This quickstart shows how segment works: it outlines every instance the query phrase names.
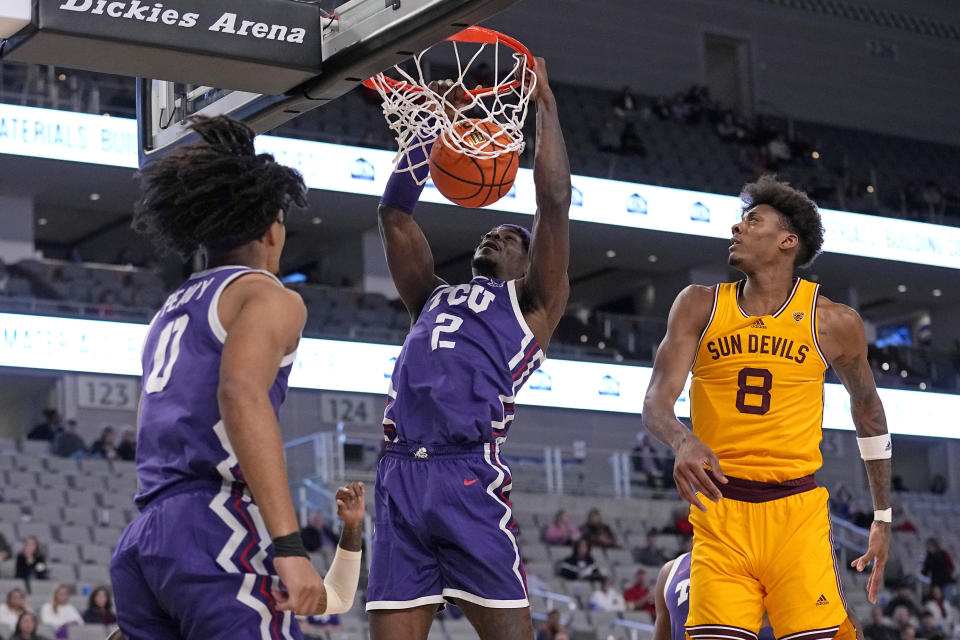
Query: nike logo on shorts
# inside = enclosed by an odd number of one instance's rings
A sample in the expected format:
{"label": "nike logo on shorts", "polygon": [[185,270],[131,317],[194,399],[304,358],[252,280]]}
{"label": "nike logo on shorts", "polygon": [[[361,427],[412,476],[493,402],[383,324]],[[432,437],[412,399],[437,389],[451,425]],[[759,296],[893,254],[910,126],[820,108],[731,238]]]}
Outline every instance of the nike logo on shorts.
{"label": "nike logo on shorts", "polygon": [[477,482],[478,482],[478,478],[475,478],[471,480],[466,480],[466,478],[463,482],[464,486],[469,486]]}

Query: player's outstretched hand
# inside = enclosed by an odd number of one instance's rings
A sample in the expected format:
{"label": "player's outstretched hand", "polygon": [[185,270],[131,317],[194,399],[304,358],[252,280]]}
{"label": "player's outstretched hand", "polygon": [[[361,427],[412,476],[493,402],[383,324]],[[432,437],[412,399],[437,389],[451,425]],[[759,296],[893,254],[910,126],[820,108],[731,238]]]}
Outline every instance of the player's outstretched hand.
{"label": "player's outstretched hand", "polygon": [[323,581],[309,560],[300,556],[274,558],[274,567],[285,590],[274,589],[272,592],[279,611],[290,611],[296,614],[307,616],[324,614],[327,606],[326,590]]}
{"label": "player's outstretched hand", "polygon": [[361,482],[356,482],[339,489],[336,494],[336,500],[338,508],[338,515],[343,521],[346,528],[362,526],[365,509],[365,485]]}
{"label": "player's outstretched hand", "polygon": [[871,560],[873,560],[873,568],[867,584],[868,599],[871,604],[876,604],[880,587],[883,583],[883,574],[887,560],[891,535],[891,523],[874,521],[871,526],[867,552],[852,562],[850,566],[861,572],[869,566]]}
{"label": "player's outstretched hand", "polygon": [[682,498],[703,511],[707,510],[696,494],[698,492],[714,502],[719,502],[722,496],[719,488],[706,472],[705,467],[709,467],[717,481],[726,484],[727,480],[723,474],[719,460],[715,453],[691,432],[685,439],[677,451],[674,469],[674,479],[679,493]]}
{"label": "player's outstretched hand", "polygon": [[541,57],[535,57],[534,62],[533,73],[528,75],[526,79],[528,87],[531,82],[536,81],[536,85],[531,92],[531,100],[535,102],[552,95],[552,91],[549,84],[546,61]]}

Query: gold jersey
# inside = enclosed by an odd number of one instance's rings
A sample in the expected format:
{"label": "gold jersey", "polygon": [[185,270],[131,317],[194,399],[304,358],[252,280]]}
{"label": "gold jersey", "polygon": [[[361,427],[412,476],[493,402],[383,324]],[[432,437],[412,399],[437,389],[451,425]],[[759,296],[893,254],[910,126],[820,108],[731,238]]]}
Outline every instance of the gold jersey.
{"label": "gold jersey", "polygon": [[716,289],[713,312],[700,341],[692,372],[691,413],[694,433],[717,454],[724,474],[753,481],[780,482],[813,474],[823,464],[819,448],[822,433],[824,371],[828,367],[817,340],[816,304],[820,285],[797,278],[790,296],[777,313],[750,317],[741,309],[739,301],[744,282],[719,284]]}

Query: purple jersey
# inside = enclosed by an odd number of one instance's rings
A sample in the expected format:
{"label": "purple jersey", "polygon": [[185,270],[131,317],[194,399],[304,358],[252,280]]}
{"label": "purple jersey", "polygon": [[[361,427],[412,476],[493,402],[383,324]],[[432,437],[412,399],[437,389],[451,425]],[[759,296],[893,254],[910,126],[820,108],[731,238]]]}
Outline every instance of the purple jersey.
{"label": "purple jersey", "polygon": [[668,575],[664,588],[664,595],[671,625],[671,640],[686,640],[685,624],[688,616],[689,608],[690,573],[690,563],[691,557],[690,553],[685,553],[675,560]]}
{"label": "purple jersey", "polygon": [[[151,323],[142,354],[143,378],[136,459],[140,490],[135,502],[141,507],[171,486],[189,480],[208,479],[217,486],[224,481],[242,481],[242,475],[221,419],[217,398],[222,350],[227,334],[219,319],[217,308],[222,291],[238,277],[251,273],[273,274],[244,267],[228,266],[195,273],[170,295]],[[283,361],[269,394],[274,411],[278,412],[286,394],[288,377],[296,354],[289,354]]]}
{"label": "purple jersey", "polygon": [[384,421],[385,436],[388,441],[433,444],[454,444],[502,442],[513,419],[516,393],[546,357],[526,323],[520,310],[515,281],[506,281],[477,276],[470,283],[453,286],[442,286],[434,290],[406,339],[393,371]]}

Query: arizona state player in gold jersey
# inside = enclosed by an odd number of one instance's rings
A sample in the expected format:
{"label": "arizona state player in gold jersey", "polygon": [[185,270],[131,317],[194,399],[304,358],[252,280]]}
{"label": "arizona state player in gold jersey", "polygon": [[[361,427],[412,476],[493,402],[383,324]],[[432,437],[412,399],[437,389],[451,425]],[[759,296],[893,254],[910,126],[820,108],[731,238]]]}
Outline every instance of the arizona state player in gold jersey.
{"label": "arizona state player in gold jersey", "polygon": [[[823,230],[817,206],[803,193],[768,175],[744,187],[742,220],[733,226],[728,262],[747,276],[745,280],[708,287],[690,285],[678,295],[669,315],[667,334],[659,349],[642,415],[646,427],[676,453],[674,476],[680,495],[696,507],[689,516],[695,532],[691,568],[691,603],[685,630],[692,639],[756,640],[765,609],[779,640],[820,640],[855,637],[847,616],[832,546],[826,489],[817,487],[813,474],[823,464],[820,452],[824,371],[831,365],[849,392],[852,412],[876,510],[866,554],[851,563],[860,572],[874,562],[867,587],[869,601],[876,602],[890,543],[890,443],[884,413],[866,357],[867,347],[862,320],[854,310],[819,295],[819,285],[794,276],[797,267],[809,265],[822,248]],[[674,407],[692,367],[691,405],[693,433],[675,418]]]}

